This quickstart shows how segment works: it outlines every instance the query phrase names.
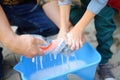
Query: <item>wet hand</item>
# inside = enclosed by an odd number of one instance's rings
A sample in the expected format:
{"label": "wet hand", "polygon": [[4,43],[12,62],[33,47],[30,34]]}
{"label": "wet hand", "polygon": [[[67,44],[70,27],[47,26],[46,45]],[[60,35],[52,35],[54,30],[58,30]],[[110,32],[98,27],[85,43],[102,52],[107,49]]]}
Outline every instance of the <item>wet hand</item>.
{"label": "wet hand", "polygon": [[82,31],[81,33],[79,30],[80,29],[78,29],[74,27],[67,35],[67,43],[69,47],[70,45],[71,50],[76,50],[80,48],[80,46],[81,48],[84,42],[85,42],[85,38]]}
{"label": "wet hand", "polygon": [[69,26],[63,27],[61,28],[58,34],[57,39],[61,38],[65,40],[66,43],[67,39],[67,34],[73,27],[74,26],[70,24]]}
{"label": "wet hand", "polygon": [[34,57],[36,55],[44,55],[43,51],[42,50],[41,51],[39,47],[41,43],[42,44],[45,42],[43,40],[33,37],[35,36],[27,35],[22,35],[15,37],[14,41],[12,42],[14,42],[12,47],[9,49],[16,53],[21,54],[19,55],[23,55],[27,57]]}

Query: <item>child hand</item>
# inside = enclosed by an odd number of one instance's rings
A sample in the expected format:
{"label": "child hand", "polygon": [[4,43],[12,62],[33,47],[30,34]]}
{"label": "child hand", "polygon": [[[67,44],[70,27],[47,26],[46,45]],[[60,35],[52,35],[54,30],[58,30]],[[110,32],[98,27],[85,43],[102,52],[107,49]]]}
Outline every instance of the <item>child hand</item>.
{"label": "child hand", "polygon": [[74,27],[71,25],[70,24],[68,28],[68,26],[61,29],[60,30],[58,34],[57,39],[61,38],[65,40],[66,42],[67,40],[67,33]]}
{"label": "child hand", "polygon": [[78,30],[75,26],[67,35],[67,43],[69,47],[70,45],[71,50],[75,50],[81,48],[79,47],[83,47],[82,46],[85,41],[85,38],[82,31],[81,33],[79,30],[79,28]]}

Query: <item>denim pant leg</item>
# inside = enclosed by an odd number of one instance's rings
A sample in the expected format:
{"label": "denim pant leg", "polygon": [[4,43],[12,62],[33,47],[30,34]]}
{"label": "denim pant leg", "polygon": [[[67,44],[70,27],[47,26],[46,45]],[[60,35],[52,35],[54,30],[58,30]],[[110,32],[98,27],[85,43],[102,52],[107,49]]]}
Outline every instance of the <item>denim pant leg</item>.
{"label": "denim pant leg", "polygon": [[97,34],[96,35],[98,43],[97,49],[99,53],[100,53],[102,57],[102,61],[101,62],[102,64],[107,63],[112,56],[112,53],[110,49],[113,43],[113,35],[112,37],[114,30],[115,32],[116,26],[113,20],[114,13],[114,9],[110,8],[112,7],[106,6],[105,8],[101,10],[101,12],[97,15],[95,17],[95,26]]}
{"label": "denim pant leg", "polygon": [[18,26],[18,28],[19,32],[29,34],[39,34],[45,36],[49,36],[57,33],[58,32],[58,28],[57,27],[45,14],[42,8],[39,6],[33,10],[32,10],[35,6],[37,4],[31,3],[27,4],[25,4],[12,6],[8,6],[4,5],[3,7],[8,18],[10,23],[12,24],[10,25],[14,25]]}
{"label": "denim pant leg", "polygon": [[3,61],[3,57],[2,52],[2,48],[0,46],[0,79],[2,76],[2,66],[3,64],[2,65]]}

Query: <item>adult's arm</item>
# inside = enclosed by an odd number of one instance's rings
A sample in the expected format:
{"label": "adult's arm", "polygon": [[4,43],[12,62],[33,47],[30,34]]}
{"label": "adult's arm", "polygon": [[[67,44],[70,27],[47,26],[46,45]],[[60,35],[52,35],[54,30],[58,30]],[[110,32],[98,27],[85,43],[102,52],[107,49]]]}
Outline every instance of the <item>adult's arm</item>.
{"label": "adult's arm", "polygon": [[43,41],[39,39],[32,37],[34,36],[26,35],[20,35],[20,36],[15,34],[12,30],[5,14],[3,10],[1,4],[0,7],[0,41],[5,47],[18,54],[27,56],[28,57],[32,57],[38,54],[43,55],[43,52],[39,50],[38,45],[43,43]]}

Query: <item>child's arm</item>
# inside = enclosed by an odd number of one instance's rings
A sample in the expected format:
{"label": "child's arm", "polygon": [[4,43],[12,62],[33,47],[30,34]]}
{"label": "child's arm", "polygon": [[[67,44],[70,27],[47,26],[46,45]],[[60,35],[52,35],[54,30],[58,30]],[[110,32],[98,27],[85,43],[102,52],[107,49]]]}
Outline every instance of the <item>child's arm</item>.
{"label": "child's arm", "polygon": [[66,41],[66,35],[70,30],[73,26],[72,25],[70,21],[69,21],[70,7],[71,3],[72,4],[71,0],[65,0],[61,2],[61,0],[58,0],[58,4],[60,5],[60,30],[58,34],[57,38],[64,38]]}
{"label": "child's arm", "polygon": [[84,38],[83,33],[84,29],[89,23],[93,18],[95,15],[95,14],[88,10],[86,10],[86,11],[82,17],[74,27],[68,34],[67,39],[68,37],[68,44],[71,48],[71,50],[74,50],[79,48],[80,46],[81,48],[84,42]]}
{"label": "child's arm", "polygon": [[83,45],[82,35],[85,28],[90,22],[94,17],[95,15],[99,13],[102,8],[107,4],[108,0],[91,0],[91,1],[88,5],[87,9],[82,17],[75,26],[70,32],[68,38],[68,45],[70,45],[72,50],[77,49]]}
{"label": "child's arm", "polygon": [[[83,16],[78,22],[75,26],[68,34],[68,44],[71,48],[72,50],[77,49],[81,46],[82,46],[83,42],[82,38],[82,34],[84,29],[94,17],[97,13],[99,13],[102,8],[106,5],[108,0],[91,0],[91,1],[88,6],[86,11]],[[62,9],[59,11],[63,14],[64,14],[66,13],[62,13],[63,9]],[[61,19],[65,17],[63,16],[61,16]],[[61,4],[60,7],[62,7]],[[64,0],[67,1],[69,0]],[[70,3],[69,1],[68,4]],[[62,26],[64,26],[63,24]],[[62,25],[62,22],[61,23]]]}
{"label": "child's arm", "polygon": [[67,34],[70,30],[70,28],[71,30],[73,26],[72,25],[70,21],[69,20],[70,9],[70,5],[68,4],[66,5],[64,5],[60,6],[60,29],[59,33],[57,37],[60,38],[64,38],[62,39],[67,40]]}
{"label": "child's arm", "polygon": [[[46,1],[45,4],[42,4],[42,7],[46,14],[60,29],[59,35],[61,35],[59,37],[62,36],[64,33],[66,33],[66,31],[68,31],[68,26],[71,26],[71,23],[70,22],[64,22],[69,20],[70,5],[68,5],[66,6],[66,5],[63,5],[64,7],[61,7],[59,8],[59,6],[58,6],[58,0],[51,0],[51,1],[49,0],[48,2]],[[64,19],[61,18],[62,20],[61,21],[62,21],[62,24],[60,24],[60,16],[62,15],[62,16],[64,16]],[[60,15],[60,8],[63,8],[63,12],[61,13],[61,15]],[[67,25],[64,27],[64,26],[61,26],[63,24]],[[62,13],[66,13],[65,15],[63,14]],[[67,20],[64,20],[64,19],[67,19]],[[61,29],[64,28],[64,29]],[[64,9],[66,9],[64,10]],[[64,8],[65,7],[65,8]],[[67,12],[67,13],[66,12]],[[62,31],[62,32],[61,32]]]}

